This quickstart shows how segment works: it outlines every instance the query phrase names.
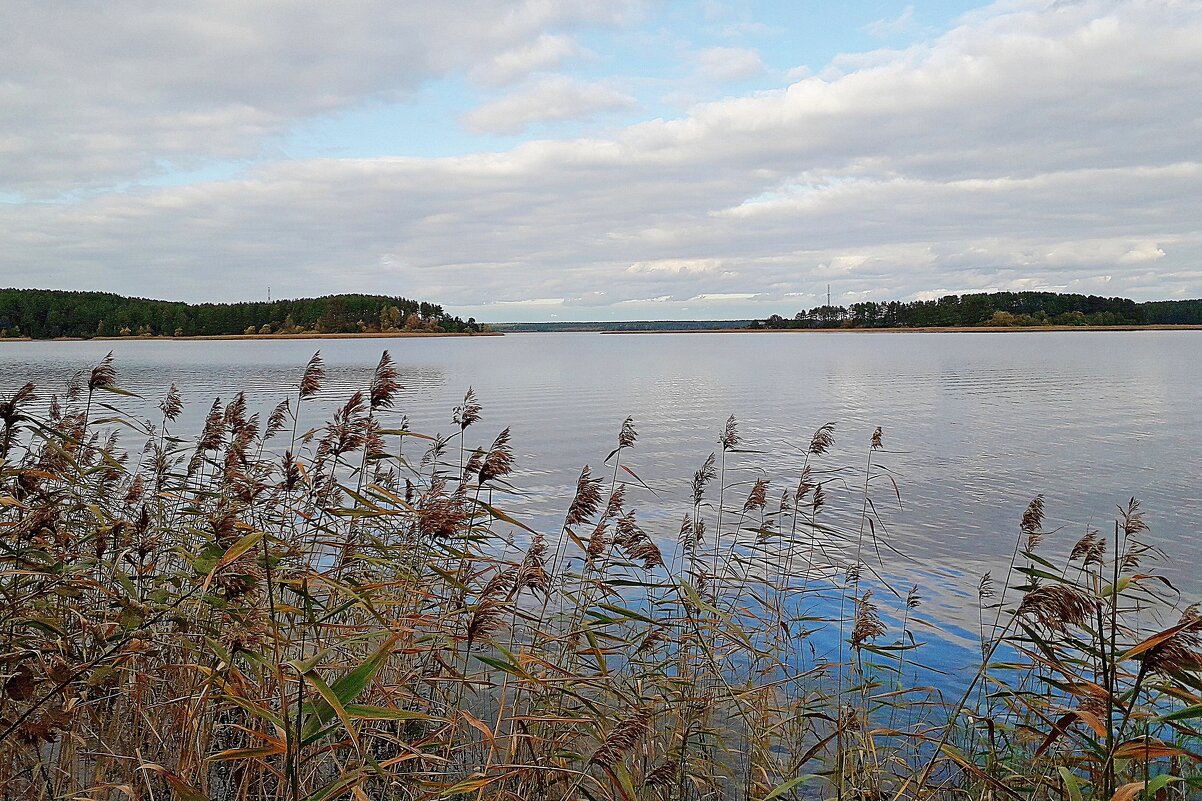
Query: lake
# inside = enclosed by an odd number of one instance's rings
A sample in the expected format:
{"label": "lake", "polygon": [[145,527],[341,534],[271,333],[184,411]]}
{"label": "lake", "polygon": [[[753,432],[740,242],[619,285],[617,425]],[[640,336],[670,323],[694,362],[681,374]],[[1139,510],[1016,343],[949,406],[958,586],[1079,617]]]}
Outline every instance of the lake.
{"label": "lake", "polygon": [[214,397],[245,391],[251,407],[266,415],[277,401],[292,395],[306,360],[319,349],[330,373],[324,390],[308,412],[314,423],[366,383],[384,348],[391,352],[405,385],[396,408],[417,432],[450,434],[452,412],[470,385],[485,408],[470,444],[487,444],[500,429],[511,426],[518,469],[512,481],[522,494],[497,502],[536,528],[556,533],[582,464],[601,468],[625,416],[633,416],[640,438],[626,462],[660,497],[631,486],[630,496],[646,529],[667,538],[675,537],[692,474],[715,448],[728,415],[736,415],[744,448],[761,452],[730,455],[727,478],[736,506],[754,477],[773,477],[771,503],[796,482],[796,470],[814,429],[830,420],[836,424],[836,446],[818,465],[849,468],[848,477],[827,484],[830,508],[850,519],[859,514],[862,492],[853,470],[862,471],[874,427],[883,426],[885,451],[874,459],[891,470],[901,494],[900,506],[891,486],[878,483],[872,494],[888,530],[880,535],[906,558],[888,555],[889,574],[919,584],[930,616],[966,624],[964,603],[984,570],[1005,571],[1024,507],[1037,492],[1047,495],[1048,529],[1064,526],[1045,546],[1062,553],[1091,525],[1107,532],[1118,505],[1134,495],[1143,502],[1153,541],[1171,556],[1163,568],[1190,601],[1202,594],[1202,365],[1202,331],[984,333],[522,334],[482,338],[242,341],[13,342],[0,347],[0,392],[33,379],[45,395],[113,350],[121,386],[147,397],[116,401],[126,410],[150,409],[171,382],[178,384],[188,405],[177,431],[194,435]]}

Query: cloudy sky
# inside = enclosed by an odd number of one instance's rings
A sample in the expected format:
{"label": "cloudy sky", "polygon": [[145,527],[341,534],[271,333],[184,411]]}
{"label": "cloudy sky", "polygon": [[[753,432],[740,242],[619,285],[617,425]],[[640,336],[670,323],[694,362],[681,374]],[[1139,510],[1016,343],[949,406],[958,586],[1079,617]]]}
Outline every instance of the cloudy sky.
{"label": "cloudy sky", "polygon": [[793,313],[831,292],[838,301],[904,299],[967,291],[1046,289],[1155,299],[1202,296],[1202,0],[929,0],[710,0],[447,0],[211,0],[188,4],[151,0],[0,0],[0,286],[92,289],[197,302],[373,291],[431,300],[481,320],[741,318]]}

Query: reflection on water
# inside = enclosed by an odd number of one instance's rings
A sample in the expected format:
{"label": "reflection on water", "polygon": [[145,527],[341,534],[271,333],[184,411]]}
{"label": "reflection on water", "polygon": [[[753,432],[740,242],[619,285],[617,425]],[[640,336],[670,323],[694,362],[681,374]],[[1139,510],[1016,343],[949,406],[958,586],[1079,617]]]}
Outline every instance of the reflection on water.
{"label": "reflection on water", "polygon": [[[665,537],[675,536],[690,475],[713,449],[727,415],[737,416],[745,447],[766,453],[733,455],[727,481],[747,482],[763,474],[792,483],[812,431],[827,420],[837,422],[837,448],[821,461],[824,466],[862,469],[873,427],[883,425],[888,453],[879,456],[901,488],[901,507],[884,484],[875,490],[891,544],[906,557],[888,556],[890,572],[919,582],[931,617],[960,618],[979,573],[1003,565],[1013,546],[1019,516],[1032,495],[1046,493],[1050,527],[1068,526],[1048,544],[1066,549],[1087,524],[1104,526],[1117,505],[1133,495],[1143,500],[1154,540],[1174,556],[1164,569],[1189,598],[1202,594],[1202,450],[1202,332],[1139,332],[928,334],[801,333],[657,335],[531,334],[469,339],[172,342],[166,341],[14,343],[0,345],[0,391],[8,392],[30,378],[48,393],[113,349],[122,386],[146,396],[146,410],[172,381],[189,401],[179,431],[195,432],[214,397],[245,390],[251,407],[264,413],[293,390],[308,357],[319,348],[329,371],[325,390],[310,410],[314,423],[366,382],[384,347],[398,363],[404,388],[396,406],[417,432],[451,433],[451,411],[471,385],[484,405],[484,420],[473,430],[481,443],[511,425],[519,468],[513,482],[523,493],[506,504],[535,525],[555,530],[581,465],[598,466],[612,448],[622,419],[633,415],[641,436],[628,464],[665,499],[661,502],[632,486],[630,495],[645,527]],[[830,508],[858,516],[861,488],[850,478],[829,485]],[[122,408],[138,409],[138,401],[121,400]]]}

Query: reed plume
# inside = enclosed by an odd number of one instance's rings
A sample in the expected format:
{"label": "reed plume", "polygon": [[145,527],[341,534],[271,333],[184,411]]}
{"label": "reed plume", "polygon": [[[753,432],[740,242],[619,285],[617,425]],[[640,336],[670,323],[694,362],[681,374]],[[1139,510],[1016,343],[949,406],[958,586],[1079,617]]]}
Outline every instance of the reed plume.
{"label": "reed plume", "polygon": [[462,404],[455,408],[452,421],[462,432],[481,419],[482,406],[478,402],[473,388],[469,387],[466,393]]}
{"label": "reed plume", "polygon": [[715,465],[716,463],[716,453],[711,453],[702,466],[694,475],[691,486],[694,506],[701,505],[705,491],[709,483],[717,474]]}
{"label": "reed plume", "polygon": [[380,410],[391,409],[394,403],[395,397],[400,388],[397,371],[390,356],[389,352],[385,349],[372,377],[369,389],[369,405],[372,410]]}
{"label": "reed plume", "polygon": [[1051,584],[1033,588],[1025,594],[1019,606],[1019,614],[1032,617],[1046,628],[1067,633],[1071,627],[1080,627],[1090,619],[1096,608],[1096,602],[1080,590],[1061,584]]}
{"label": "reed plume", "polygon": [[309,360],[304,370],[299,386],[298,397],[302,400],[315,396],[320,392],[326,375],[323,362],[319,350]]}
{"label": "reed plume", "polygon": [[633,418],[627,417],[623,422],[618,435],[618,447],[622,449],[633,447],[636,441],[638,436],[633,423]]}
{"label": "reed plume", "polygon": [[1042,529],[1044,518],[1044,495],[1039,493],[1029,504],[1023,514],[1020,524],[1020,530],[1026,538],[1026,551],[1033,552],[1039,545],[1046,534]]}
{"label": "reed plume", "polygon": [[509,475],[514,468],[514,461],[510,444],[510,429],[506,428],[495,438],[482,461],[479,472],[479,480],[481,484],[497,480]]}
{"label": "reed plume", "polygon": [[811,455],[820,456],[826,453],[834,445],[834,435],[835,423],[826,423],[817,429],[812,437],[806,452]]}
{"label": "reed plume", "polygon": [[105,390],[110,389],[116,385],[116,370],[114,366],[113,352],[111,350],[90,372],[87,382],[87,389],[89,394],[99,390]]}
{"label": "reed plume", "polygon": [[854,648],[860,648],[867,642],[885,634],[887,629],[880,617],[877,606],[872,601],[872,590],[868,590],[857,600],[854,616],[853,626],[851,632],[851,643]]}
{"label": "reed plume", "polygon": [[737,429],[737,423],[734,415],[731,415],[727,421],[722,435],[720,438],[720,443],[723,451],[731,450],[736,448],[740,442],[740,438]]}
{"label": "reed plume", "polygon": [[169,421],[175,421],[182,412],[183,406],[182,396],[176,385],[172,382],[168,391],[159,405],[159,408],[162,413],[164,418]]}
{"label": "reed plume", "polygon": [[585,464],[578,479],[575,494],[567,512],[566,521],[567,526],[579,525],[591,519],[597,512],[600,507],[601,499],[600,479],[592,478],[588,464]]}

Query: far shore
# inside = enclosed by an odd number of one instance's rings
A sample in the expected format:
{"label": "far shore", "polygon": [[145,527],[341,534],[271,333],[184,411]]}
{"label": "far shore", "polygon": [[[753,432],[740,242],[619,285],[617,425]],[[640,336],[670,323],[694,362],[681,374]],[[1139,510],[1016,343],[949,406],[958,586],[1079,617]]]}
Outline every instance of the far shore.
{"label": "far shore", "polygon": [[[683,334],[850,333],[865,334],[876,333],[897,334],[920,333],[1000,333],[1118,331],[1185,331],[1202,330],[1202,325],[1173,325],[1151,324],[1147,325],[1075,326],[1069,325],[1027,326],[951,326],[864,328],[757,328],[602,330],[561,332],[553,331],[525,331],[508,333],[598,333],[608,335],[631,334]],[[506,335],[504,331],[470,332],[410,332],[325,333],[200,335],[196,336],[134,336],[62,337],[35,339],[28,337],[13,337],[0,339],[0,343],[46,341],[54,342],[115,341],[215,341],[272,340],[375,339],[478,337],[494,337]]]}
{"label": "far shore", "polygon": [[503,332],[409,332],[324,333],[309,332],[292,334],[240,334],[184,336],[135,336],[59,337],[37,340],[29,337],[1,338],[0,342],[20,342],[43,341],[69,342],[84,341],[211,341],[234,340],[277,340],[405,338],[483,337],[504,336]]}
{"label": "far shore", "polygon": [[604,334],[702,334],[725,333],[755,334],[760,333],[1006,333],[1061,331],[1134,331],[1155,330],[1159,331],[1202,330],[1202,325],[1168,325],[1153,324],[1143,325],[1078,326],[1068,325],[1026,326],[955,326],[860,328],[741,328],[613,330],[598,332]]}

